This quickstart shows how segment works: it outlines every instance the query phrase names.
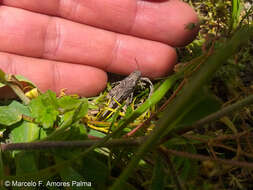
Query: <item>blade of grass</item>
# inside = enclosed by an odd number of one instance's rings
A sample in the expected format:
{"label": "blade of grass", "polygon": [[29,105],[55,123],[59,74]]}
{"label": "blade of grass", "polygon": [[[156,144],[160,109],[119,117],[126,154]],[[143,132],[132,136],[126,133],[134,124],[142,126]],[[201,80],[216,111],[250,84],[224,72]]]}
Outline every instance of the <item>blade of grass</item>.
{"label": "blade of grass", "polygon": [[232,0],[232,10],[231,21],[231,25],[233,30],[236,29],[239,23],[241,7],[240,2],[240,0]]}

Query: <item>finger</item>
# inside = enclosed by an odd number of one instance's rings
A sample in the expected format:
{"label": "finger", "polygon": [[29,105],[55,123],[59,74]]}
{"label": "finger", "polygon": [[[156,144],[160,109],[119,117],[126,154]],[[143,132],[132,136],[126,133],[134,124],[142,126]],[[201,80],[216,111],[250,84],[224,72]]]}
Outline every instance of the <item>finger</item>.
{"label": "finger", "polygon": [[36,57],[72,63],[84,64],[100,68],[110,72],[122,74],[127,74],[137,69],[142,71],[143,75],[153,78],[160,77],[166,74],[172,68],[176,61],[176,54],[174,49],[169,46],[159,42],[152,41],[115,33],[76,23],[55,17],[51,17],[19,9],[2,6],[0,8],[0,24],[1,28],[0,39],[0,51],[18,54],[26,56]]}
{"label": "finger", "polygon": [[115,1],[109,0],[85,0],[67,0],[63,1],[55,0],[43,0],[45,1],[37,0],[3,0],[3,4],[18,7],[36,12],[58,16],[82,23],[121,33],[133,35],[166,43],[173,46],[183,46],[192,40],[197,35],[198,27],[188,30],[186,26],[192,23],[198,23],[198,19],[197,15],[189,5],[179,0],[152,1],[136,0],[119,0]]}
{"label": "finger", "polygon": [[[101,91],[106,87],[107,77],[106,73],[99,69],[93,67],[81,65],[58,62],[27,57],[12,54],[4,53],[0,52],[0,68],[7,73],[15,74],[19,74],[24,76],[33,82],[43,91],[50,89],[58,93],[63,89],[66,88],[68,94],[77,94],[88,97],[97,95]],[[4,93],[0,90],[0,94]]]}

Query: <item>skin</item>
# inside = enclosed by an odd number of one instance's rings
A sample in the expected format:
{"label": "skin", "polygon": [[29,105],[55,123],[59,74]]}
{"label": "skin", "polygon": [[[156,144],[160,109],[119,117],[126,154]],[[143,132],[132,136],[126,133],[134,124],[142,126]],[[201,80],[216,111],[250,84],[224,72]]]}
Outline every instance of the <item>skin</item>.
{"label": "skin", "polygon": [[[140,70],[143,76],[154,78],[165,76],[170,72],[177,61],[177,56],[174,47],[186,45],[194,39],[198,31],[198,27],[191,30],[186,28],[187,24],[199,22],[197,15],[189,5],[179,0],[154,0],[150,1],[146,0],[56,0],[2,0],[0,8],[0,68],[7,73],[20,74],[31,80],[43,91],[50,89],[57,92],[66,87],[69,94],[77,93],[83,96],[95,96],[106,87],[107,79],[106,71],[126,75],[135,70]],[[2,87],[0,91],[0,96],[10,96],[9,91]]]}

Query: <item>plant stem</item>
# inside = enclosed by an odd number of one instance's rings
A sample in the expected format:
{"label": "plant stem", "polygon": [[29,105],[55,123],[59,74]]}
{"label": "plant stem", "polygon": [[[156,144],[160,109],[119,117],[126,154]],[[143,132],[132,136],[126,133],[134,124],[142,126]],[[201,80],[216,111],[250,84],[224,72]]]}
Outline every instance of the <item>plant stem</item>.
{"label": "plant stem", "polygon": [[1,144],[1,149],[4,153],[4,151],[21,150],[39,150],[43,149],[62,148],[81,148],[90,147],[94,145],[99,143],[99,146],[96,147],[111,147],[130,146],[137,146],[144,142],[144,138],[138,138],[132,139],[134,138],[129,138],[127,139],[113,139],[102,144],[101,143],[102,140],[94,140],[74,141],[45,141],[35,142],[23,143],[19,143]]}
{"label": "plant stem", "polygon": [[211,157],[197,154],[193,154],[186,152],[179,151],[175,150],[169,149],[164,148],[163,150],[168,154],[172,154],[178,156],[186,158],[198,160],[202,161],[209,160],[222,164],[228,164],[234,166],[246,168],[250,169],[249,168],[253,169],[253,163],[241,161],[231,160],[226,159],[216,158]]}
{"label": "plant stem", "polygon": [[167,138],[173,134],[175,134],[180,135],[185,133],[194,129],[202,128],[203,126],[204,125],[211,122],[212,121],[214,121],[222,117],[231,113],[239,110],[248,105],[253,104],[253,95],[250,95],[242,100],[237,102],[222,109],[205,117],[204,118],[199,120],[195,123],[192,125],[183,127],[183,128],[181,127],[171,131],[167,136]]}
{"label": "plant stem", "polygon": [[30,100],[29,98],[25,96],[24,92],[22,91],[18,85],[10,83],[8,83],[8,85],[15,93],[22,101],[25,105],[29,104]]}

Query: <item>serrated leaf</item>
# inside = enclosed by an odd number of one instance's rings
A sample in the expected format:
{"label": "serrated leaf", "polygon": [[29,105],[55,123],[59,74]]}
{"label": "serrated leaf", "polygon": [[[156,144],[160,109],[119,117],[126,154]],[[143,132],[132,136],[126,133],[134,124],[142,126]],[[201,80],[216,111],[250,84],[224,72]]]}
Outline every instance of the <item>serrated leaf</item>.
{"label": "serrated leaf", "polygon": [[37,126],[39,125],[30,122],[24,121],[20,124],[11,131],[10,135],[10,139],[12,143],[27,142],[29,142],[34,141],[39,139],[40,129],[41,128]]}
{"label": "serrated leaf", "polygon": [[10,126],[20,121],[21,121],[22,117],[22,116],[23,115],[18,112],[16,112],[15,108],[8,106],[0,106],[0,124],[7,126]]}
{"label": "serrated leaf", "polygon": [[47,92],[41,95],[34,99],[30,102],[29,107],[31,111],[31,116],[35,118],[35,121],[41,124],[44,128],[48,128],[53,127],[54,122],[56,121],[57,117],[59,114],[57,100],[56,95],[55,93],[51,91],[47,91]]}
{"label": "serrated leaf", "polygon": [[77,98],[69,96],[64,96],[58,99],[58,104],[61,110],[64,112],[72,110],[76,108],[80,105],[80,102],[81,100]]}

